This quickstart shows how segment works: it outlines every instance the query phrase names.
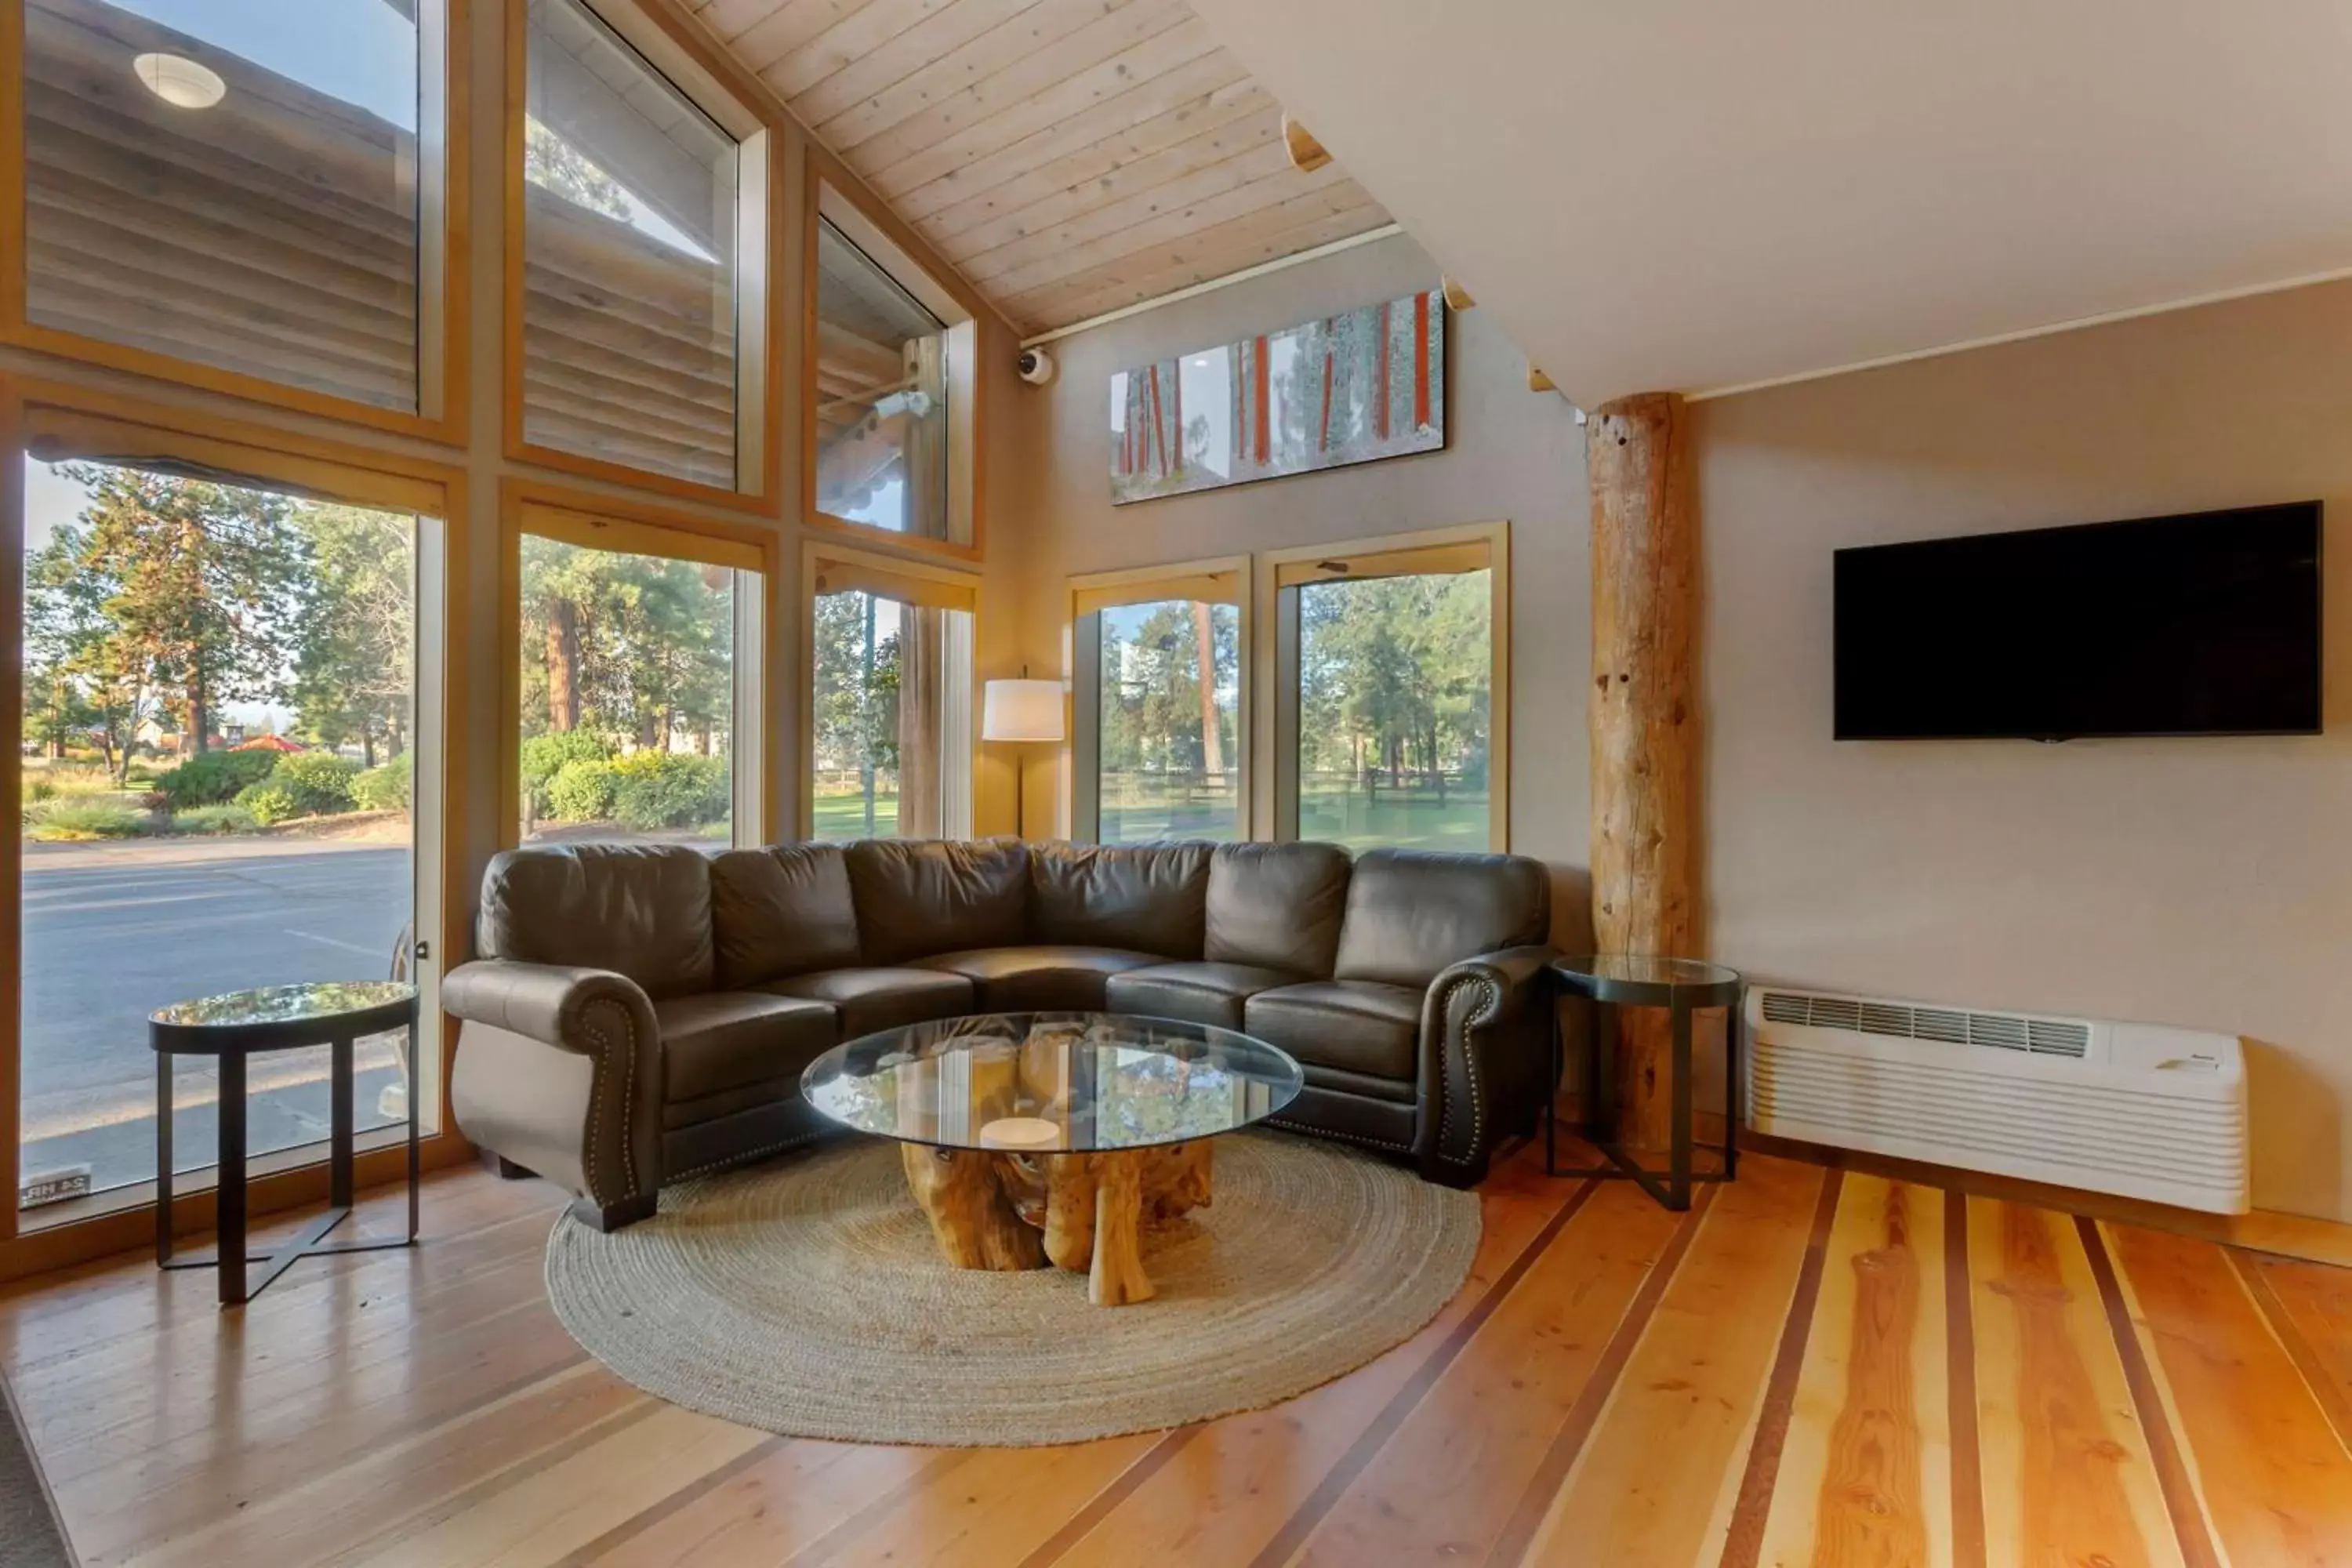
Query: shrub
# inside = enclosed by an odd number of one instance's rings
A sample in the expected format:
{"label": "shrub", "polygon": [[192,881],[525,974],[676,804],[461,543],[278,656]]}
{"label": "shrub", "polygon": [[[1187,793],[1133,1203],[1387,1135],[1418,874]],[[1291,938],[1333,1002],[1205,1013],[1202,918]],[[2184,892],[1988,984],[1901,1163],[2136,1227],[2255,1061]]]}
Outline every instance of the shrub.
{"label": "shrub", "polygon": [[617,781],[614,764],[601,760],[578,759],[565,763],[545,784],[544,815],[563,822],[600,822],[613,816]]}
{"label": "shrub", "polygon": [[176,833],[196,835],[215,835],[251,832],[260,825],[254,813],[243,806],[232,804],[194,807],[174,814],[170,820],[171,830]]}
{"label": "shrub", "polygon": [[354,805],[352,782],[358,771],[355,764],[326,750],[284,753],[265,781],[266,785],[288,792],[299,805],[295,815],[327,815],[352,810]]}
{"label": "shrub", "polygon": [[729,766],[724,757],[640,751],[610,764],[615,779],[612,813],[625,826],[635,831],[691,827],[727,816],[730,804]]}
{"label": "shrub", "polygon": [[28,816],[27,835],[39,842],[81,841],[137,837],[147,830],[152,819],[129,806],[110,801],[56,799],[35,807]]}
{"label": "shrub", "polygon": [[404,752],[379,766],[361,772],[351,782],[351,795],[362,810],[377,811],[405,810],[411,802],[412,757]]}
{"label": "shrub", "polygon": [[30,808],[53,798],[57,793],[55,784],[47,779],[27,772],[22,777],[20,783],[20,805],[29,813]]}
{"label": "shrub", "polygon": [[520,749],[520,773],[525,808],[531,817],[555,815],[551,797],[551,780],[568,764],[577,762],[609,762],[614,752],[603,737],[587,731],[577,730],[534,736],[525,741]]}
{"label": "shrub", "polygon": [[153,780],[154,788],[175,812],[192,806],[226,804],[270,775],[278,762],[278,753],[266,751],[209,752],[199,754],[162,773]]}
{"label": "shrub", "polygon": [[250,816],[257,826],[268,826],[305,814],[299,800],[291,791],[274,782],[265,782],[241,791],[234,804]]}

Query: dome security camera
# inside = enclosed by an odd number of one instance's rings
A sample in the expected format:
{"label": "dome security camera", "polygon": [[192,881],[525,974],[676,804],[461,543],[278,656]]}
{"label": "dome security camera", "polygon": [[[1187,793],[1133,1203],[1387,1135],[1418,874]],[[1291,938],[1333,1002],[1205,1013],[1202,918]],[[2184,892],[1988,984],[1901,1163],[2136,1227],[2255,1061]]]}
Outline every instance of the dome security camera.
{"label": "dome security camera", "polygon": [[1054,379],[1056,368],[1054,360],[1041,347],[1022,350],[1017,362],[1018,372],[1024,381],[1034,385],[1045,385]]}

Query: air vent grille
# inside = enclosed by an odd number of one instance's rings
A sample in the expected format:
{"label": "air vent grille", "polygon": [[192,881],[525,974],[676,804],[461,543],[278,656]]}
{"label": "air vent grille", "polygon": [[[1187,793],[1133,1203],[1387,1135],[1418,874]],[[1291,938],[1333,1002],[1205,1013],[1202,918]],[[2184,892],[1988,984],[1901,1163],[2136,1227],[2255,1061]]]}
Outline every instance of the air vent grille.
{"label": "air vent grille", "polygon": [[1923,1007],[1781,991],[1766,991],[1760,1007],[1766,1022],[1843,1030],[1886,1037],[2079,1058],[2088,1056],[2090,1027],[2083,1022],[1956,1009]]}

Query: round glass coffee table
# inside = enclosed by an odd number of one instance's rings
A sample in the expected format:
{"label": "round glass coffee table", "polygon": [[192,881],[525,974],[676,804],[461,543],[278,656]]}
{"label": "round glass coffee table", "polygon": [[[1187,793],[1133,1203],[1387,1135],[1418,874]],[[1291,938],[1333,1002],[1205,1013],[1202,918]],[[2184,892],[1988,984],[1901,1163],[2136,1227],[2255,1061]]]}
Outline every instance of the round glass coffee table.
{"label": "round glass coffee table", "polygon": [[1015,1269],[1054,1265],[1089,1275],[1089,1298],[1097,1305],[1126,1305],[1154,1294],[1139,1253],[1144,1215],[1167,1218],[1212,1201],[1212,1139],[1275,1115],[1297,1097],[1304,1084],[1299,1065],[1277,1047],[1237,1032],[1182,1021],[1104,1014],[1055,1012],[974,1016],[919,1023],[849,1040],[820,1057],[803,1073],[802,1094],[814,1110],[846,1127],[899,1141],[908,1185],[949,1264],[965,1268]]}

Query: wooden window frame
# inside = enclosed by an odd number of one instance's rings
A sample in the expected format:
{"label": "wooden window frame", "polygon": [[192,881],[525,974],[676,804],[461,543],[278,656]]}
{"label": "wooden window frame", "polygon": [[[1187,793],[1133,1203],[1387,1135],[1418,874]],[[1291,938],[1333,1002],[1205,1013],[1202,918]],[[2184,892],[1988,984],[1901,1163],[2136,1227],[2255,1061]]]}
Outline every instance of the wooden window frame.
{"label": "wooden window frame", "polygon": [[[435,985],[452,956],[468,950],[471,899],[466,895],[467,831],[458,696],[465,685],[463,629],[468,625],[467,475],[454,467],[62,384],[0,375],[0,550],[21,561],[25,533],[24,458],[35,442],[93,460],[127,464],[168,458],[219,469],[239,480],[429,519],[417,533],[419,653],[438,650],[437,690],[422,666],[417,674],[418,733],[439,746],[437,802],[419,791],[415,833],[419,912],[430,920],[431,950],[419,957]],[[153,1184],[149,1181],[63,1205],[47,1221],[26,1227],[11,1196],[0,1205],[0,1281],[147,1244],[154,1235]],[[16,1159],[21,1125],[21,838],[9,835],[0,849],[0,972],[9,1000],[0,1017],[0,1142]],[[328,1170],[320,1146],[306,1145],[255,1159],[247,1202],[257,1215],[325,1198]],[[434,1131],[420,1134],[426,1170],[468,1160],[473,1151],[456,1129],[447,1093],[457,1031],[445,1015],[420,1017],[419,1047],[437,1045]],[[379,1132],[362,1138],[356,1174],[362,1186],[399,1180],[405,1170],[404,1137]],[[174,1228],[184,1233],[211,1228],[215,1196],[210,1178],[174,1182]],[[22,584],[0,595],[0,637],[22,647]],[[14,654],[0,662],[0,700],[22,713],[22,660]],[[0,747],[0,789],[21,793],[21,746]]]}
{"label": "wooden window frame", "polygon": [[[469,429],[469,115],[471,63],[469,20],[473,0],[422,0],[417,8],[419,30],[417,375],[418,408],[413,412],[393,409],[31,321],[25,240],[28,220],[26,125],[21,96],[15,113],[0,113],[0,229],[19,237],[0,246],[0,342],[199,391],[450,446],[464,445]],[[0,81],[22,83],[26,66],[26,6],[0,5]]]}
{"label": "wooden window frame", "polygon": [[535,480],[509,478],[500,485],[498,593],[499,722],[498,846],[513,848],[520,839],[521,538],[528,533],[596,548],[661,556],[761,574],[761,590],[755,601],[756,637],[745,638],[744,601],[738,600],[735,687],[729,752],[733,798],[731,844],[740,847],[769,842],[782,816],[772,736],[773,672],[780,668],[782,545],[774,531]]}
{"label": "wooden window frame", "polygon": [[961,610],[970,617],[973,647],[966,651],[968,682],[964,701],[943,715],[942,751],[964,760],[961,787],[967,837],[976,810],[980,763],[977,717],[982,688],[977,655],[983,582],[978,573],[930,562],[885,554],[825,539],[804,539],[802,551],[798,673],[797,795],[796,835],[803,841],[814,839],[815,600],[820,593],[862,590],[902,602]]}
{"label": "wooden window frame", "polygon": [[658,75],[738,143],[735,366],[736,483],[716,486],[531,442],[525,436],[526,119],[528,104],[528,7],[526,0],[502,0],[507,6],[502,287],[505,307],[501,392],[504,451],[509,459],[661,495],[765,515],[775,514],[781,492],[781,447],[772,431],[782,404],[782,355],[776,349],[776,303],[783,247],[784,134],[740,67],[661,0],[574,0],[638,53]]}
{"label": "wooden window frame", "polygon": [[1490,571],[1490,627],[1489,849],[1506,853],[1509,847],[1510,679],[1510,524],[1498,521],[1261,552],[1258,580],[1257,668],[1263,684],[1256,738],[1273,762],[1252,780],[1257,792],[1253,818],[1265,838],[1289,842],[1298,837],[1298,662],[1297,588],[1312,583],[1484,569]]}
{"label": "wooden window frame", "polygon": [[1070,576],[1067,583],[1069,712],[1061,763],[1066,779],[1058,797],[1068,802],[1067,820],[1056,826],[1076,841],[1099,842],[1100,611],[1120,605],[1180,599],[1234,604],[1239,610],[1236,736],[1237,838],[1250,840],[1258,816],[1255,798],[1254,746],[1255,585],[1252,556],[1240,554]]}
{"label": "wooden window frame", "polygon": [[[802,271],[803,292],[801,342],[802,517],[813,530],[955,562],[978,562],[984,554],[985,532],[982,495],[987,407],[979,356],[988,307],[953,270],[936,271],[920,259],[929,248],[834,155],[810,139],[803,175]],[[949,403],[948,500],[950,537],[940,541],[877,528],[819,510],[816,503],[820,220],[828,221],[945,325]]]}

